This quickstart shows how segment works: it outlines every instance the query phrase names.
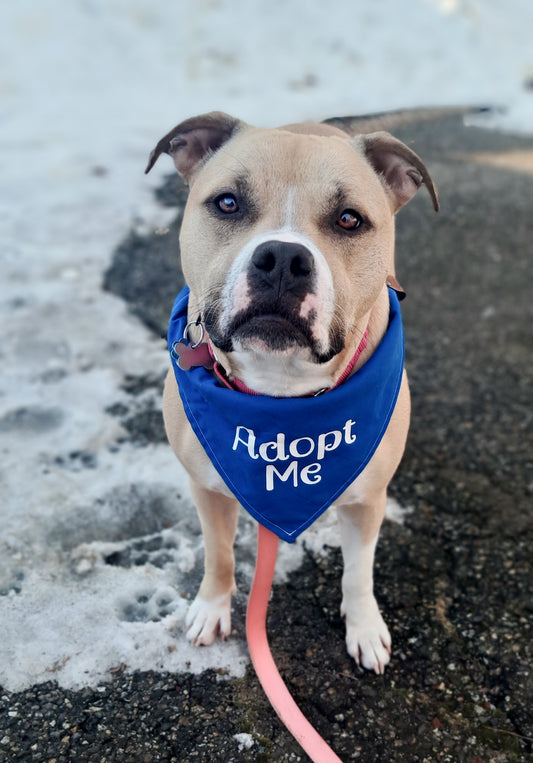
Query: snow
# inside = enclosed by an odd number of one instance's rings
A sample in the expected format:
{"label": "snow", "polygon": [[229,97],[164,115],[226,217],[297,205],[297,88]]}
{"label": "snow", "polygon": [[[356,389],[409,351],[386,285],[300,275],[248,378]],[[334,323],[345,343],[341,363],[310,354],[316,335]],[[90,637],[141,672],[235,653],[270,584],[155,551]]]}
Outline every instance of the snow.
{"label": "snow", "polygon": [[[208,649],[192,649],[183,635],[183,617],[201,570],[201,540],[184,473],[166,445],[139,447],[126,440],[117,418],[106,411],[129,397],[121,387],[125,374],[160,376],[168,363],[164,348],[117,298],[101,290],[102,279],[115,247],[132,227],[153,229],[167,225],[174,213],[155,204],[152,192],[170,168],[162,159],[148,178],[142,174],[150,149],[172,125],[193,114],[220,108],[252,123],[269,126],[291,121],[422,105],[493,104],[507,107],[490,125],[527,133],[533,122],[533,93],[524,86],[533,76],[531,0],[429,0],[319,3],[300,0],[259,0],[237,6],[224,0],[175,1],[151,0],[43,0],[0,3],[1,48],[0,53],[0,140],[1,340],[0,417],[0,683],[14,691],[52,678],[67,688],[94,685],[109,677],[111,668],[200,671],[215,666],[240,676],[247,662],[245,645],[237,637]],[[302,543],[282,548],[277,580],[283,580],[301,562],[303,542],[316,549],[338,543],[333,513],[307,532]],[[236,550],[243,578],[249,581],[255,537],[252,521],[242,518]]]}
{"label": "snow", "polygon": [[232,736],[237,742],[239,746],[239,751],[251,749],[254,745],[255,741],[251,735],[247,733],[239,733]]}

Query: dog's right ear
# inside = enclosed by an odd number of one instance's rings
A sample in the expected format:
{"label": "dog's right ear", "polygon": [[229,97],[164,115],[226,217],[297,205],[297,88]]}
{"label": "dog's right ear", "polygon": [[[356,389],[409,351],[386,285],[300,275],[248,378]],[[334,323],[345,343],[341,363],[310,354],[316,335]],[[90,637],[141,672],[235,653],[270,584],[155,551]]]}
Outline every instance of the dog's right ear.
{"label": "dog's right ear", "polygon": [[166,152],[173,158],[176,168],[187,183],[199,162],[210,152],[216,152],[244,123],[222,112],[212,112],[191,118],[181,123],[175,127],[159,141],[151,153],[145,173],[149,172],[161,154]]}
{"label": "dog's right ear", "polygon": [[380,131],[372,133],[365,134],[356,139],[363,148],[367,158],[390,191],[395,212],[412,198],[423,183],[429,192],[435,211],[439,211],[439,204],[437,191],[427,169],[421,159],[410,148],[387,132]]}

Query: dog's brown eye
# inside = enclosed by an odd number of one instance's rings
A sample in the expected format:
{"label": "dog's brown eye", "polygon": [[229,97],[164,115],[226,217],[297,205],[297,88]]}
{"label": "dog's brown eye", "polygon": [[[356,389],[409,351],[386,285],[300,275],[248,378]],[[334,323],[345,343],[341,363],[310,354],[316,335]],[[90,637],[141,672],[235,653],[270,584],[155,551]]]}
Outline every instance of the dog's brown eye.
{"label": "dog's brown eye", "polygon": [[239,211],[239,206],[237,200],[233,194],[222,194],[215,199],[215,204],[219,210],[225,214],[231,214],[235,213]]}
{"label": "dog's brown eye", "polygon": [[348,209],[343,211],[337,220],[338,225],[345,230],[353,230],[357,229],[361,226],[362,222],[362,217],[354,209]]}

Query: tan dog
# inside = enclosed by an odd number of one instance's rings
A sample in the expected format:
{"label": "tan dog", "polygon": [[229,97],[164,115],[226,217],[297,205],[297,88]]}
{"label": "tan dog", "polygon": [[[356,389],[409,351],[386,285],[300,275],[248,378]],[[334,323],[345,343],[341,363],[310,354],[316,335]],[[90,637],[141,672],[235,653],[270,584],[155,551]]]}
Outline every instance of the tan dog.
{"label": "tan dog", "polygon": [[[394,215],[425,183],[437,210],[436,190],[422,161],[402,143],[384,131],[354,137],[331,125],[295,125],[273,130],[254,128],[220,112],[186,120],[162,139],[152,153],[147,172],[163,151],[169,154],[190,188],[180,239],[183,273],[190,288],[189,321],[201,314],[216,356],[230,379],[237,378],[254,391],[274,397],[298,397],[335,386],[367,330],[368,342],[357,362],[354,373],[370,358],[387,329],[389,310],[387,281],[394,277]],[[344,563],[341,610],[346,619],[346,641],[349,654],[364,667],[382,673],[390,658],[391,639],[373,594],[373,556],[385,510],[387,487],[403,454],[410,417],[409,391],[405,371],[400,393],[384,437],[364,471],[336,502]],[[170,444],[189,474],[205,540],[205,576],[187,617],[188,638],[196,644],[211,644],[217,635],[228,637],[231,627],[231,597],[235,590],[233,546],[239,505],[207,456],[188,423],[172,371],[168,374],[164,395],[164,418]],[[264,307],[254,312],[256,302]]]}

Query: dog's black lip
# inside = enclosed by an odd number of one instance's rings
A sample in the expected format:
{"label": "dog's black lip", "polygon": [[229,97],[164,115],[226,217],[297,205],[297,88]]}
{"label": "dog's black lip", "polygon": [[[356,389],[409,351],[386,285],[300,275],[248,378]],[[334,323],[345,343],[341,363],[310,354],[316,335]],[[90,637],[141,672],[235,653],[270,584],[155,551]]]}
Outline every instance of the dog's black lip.
{"label": "dog's black lip", "polygon": [[255,322],[267,322],[276,323],[294,328],[296,328],[296,323],[287,317],[277,313],[263,313],[250,316],[238,326],[235,328],[237,329],[250,323]]}
{"label": "dog's black lip", "polygon": [[[331,330],[329,348],[324,352],[319,348],[311,333],[310,324],[314,318],[312,314],[305,320],[294,314],[289,314],[282,306],[264,305],[256,305],[253,310],[244,310],[237,314],[223,333],[219,332],[217,312],[214,307],[215,301],[205,308],[204,323],[213,345],[223,352],[232,353],[235,349],[234,340],[262,340],[274,351],[286,350],[292,347],[300,346],[310,350],[312,359],[319,364],[328,362],[344,348],[345,333]],[[270,322],[271,329],[270,341],[263,335]],[[277,343],[277,348],[272,345]]]}
{"label": "dog's black lip", "polygon": [[298,344],[304,346],[311,346],[313,342],[308,330],[298,321],[292,320],[286,316],[278,313],[266,312],[249,316],[233,327],[233,336],[240,338],[256,338],[263,341],[268,345],[275,346]]}

